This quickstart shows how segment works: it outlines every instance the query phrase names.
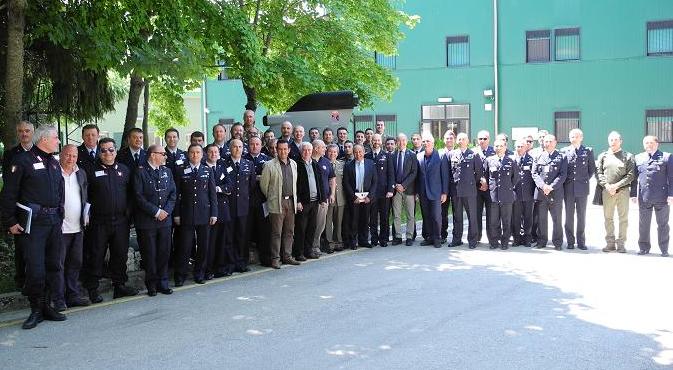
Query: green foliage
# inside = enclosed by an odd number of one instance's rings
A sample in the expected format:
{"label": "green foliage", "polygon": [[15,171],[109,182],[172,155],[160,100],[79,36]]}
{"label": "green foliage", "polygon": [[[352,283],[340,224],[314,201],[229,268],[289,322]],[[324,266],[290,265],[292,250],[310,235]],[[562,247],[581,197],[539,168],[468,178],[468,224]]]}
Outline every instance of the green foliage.
{"label": "green foliage", "polygon": [[166,86],[160,83],[153,83],[151,86],[151,97],[152,105],[149,114],[150,121],[153,126],[157,128],[157,134],[162,135],[168,128],[188,125],[187,115],[182,94],[178,92],[176,87]]}

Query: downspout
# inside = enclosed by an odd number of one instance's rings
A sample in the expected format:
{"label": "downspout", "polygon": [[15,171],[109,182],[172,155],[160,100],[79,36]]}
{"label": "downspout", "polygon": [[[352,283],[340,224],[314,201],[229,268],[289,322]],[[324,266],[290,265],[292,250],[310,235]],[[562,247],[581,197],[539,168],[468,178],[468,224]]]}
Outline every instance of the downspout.
{"label": "downspout", "polygon": [[500,96],[499,98],[498,65],[498,0],[493,0],[493,61],[494,83],[494,135],[497,135],[499,132],[499,104]]}
{"label": "downspout", "polygon": [[206,89],[207,83],[207,79],[204,79],[203,82],[201,92],[202,112],[201,116],[202,122],[202,131],[204,135],[208,135],[207,124],[208,116],[207,93]]}

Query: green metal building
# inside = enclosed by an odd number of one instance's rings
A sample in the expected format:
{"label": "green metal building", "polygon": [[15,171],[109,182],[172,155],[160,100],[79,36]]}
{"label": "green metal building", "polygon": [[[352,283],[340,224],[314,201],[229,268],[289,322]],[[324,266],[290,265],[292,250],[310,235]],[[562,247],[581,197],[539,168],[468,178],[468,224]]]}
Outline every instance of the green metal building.
{"label": "green metal building", "polygon": [[[429,130],[438,137],[448,128],[465,131],[473,138],[480,129],[507,133],[512,138],[543,128],[557,134],[559,141],[567,141],[567,132],[575,126],[585,132],[585,143],[601,150],[607,146],[607,133],[613,130],[621,131],[627,151],[638,152],[642,150],[641,139],[647,133],[657,134],[665,150],[673,151],[673,0],[469,0],[409,0],[402,6],[405,12],[422,16],[416,28],[407,32],[396,56],[372,55],[379,63],[391,68],[401,83],[391,102],[379,102],[371,109],[355,112],[352,128],[371,127],[378,118],[388,122],[388,133]],[[205,121],[207,129],[219,121],[240,121],[245,100],[240,81],[222,79],[205,82]]]}

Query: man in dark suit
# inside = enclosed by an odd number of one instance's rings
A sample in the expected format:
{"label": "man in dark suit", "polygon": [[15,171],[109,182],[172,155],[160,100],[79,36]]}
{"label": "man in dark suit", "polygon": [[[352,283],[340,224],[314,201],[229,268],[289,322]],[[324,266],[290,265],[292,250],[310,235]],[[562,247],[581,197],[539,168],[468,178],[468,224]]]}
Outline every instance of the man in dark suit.
{"label": "man in dark suit", "polygon": [[129,132],[127,142],[128,140],[128,145],[120,150],[118,154],[118,162],[123,164],[131,170],[132,176],[136,168],[136,167],[146,162],[147,158],[147,154],[143,147],[143,138],[144,134],[142,129],[138,128],[132,128]]}
{"label": "man in dark suit", "polygon": [[434,138],[430,133],[426,133],[422,135],[424,150],[422,153],[417,154],[418,166],[417,186],[423,219],[423,223],[428,225],[427,230],[428,238],[421,243],[421,245],[434,245],[435,249],[441,247],[441,204],[446,202],[449,192],[448,186],[449,174],[449,169],[448,162],[441,159],[438,152],[434,148]]}
{"label": "man in dark suit", "polygon": [[495,249],[500,248],[504,250],[509,249],[509,241],[512,229],[511,224],[512,209],[515,198],[514,186],[519,182],[519,170],[516,162],[513,158],[506,154],[507,149],[506,142],[502,139],[496,139],[494,146],[496,154],[487,158],[484,164],[484,171],[489,174],[489,178],[488,182],[491,201],[489,206],[490,220],[487,231],[487,235],[491,249]]}
{"label": "man in dark suit", "polygon": [[[482,237],[483,221],[483,216],[485,212],[486,224],[488,228],[490,216],[489,213],[491,197],[489,192],[488,183],[479,185],[477,196],[477,240],[480,241]],[[483,164],[485,159],[495,154],[493,147],[489,145],[490,143],[490,132],[483,130],[477,134],[478,145],[475,147],[474,151],[480,158]]]}
{"label": "man in dark suit", "polygon": [[[568,171],[564,186],[565,222],[565,232],[567,243],[567,249],[573,249],[576,242],[578,249],[586,250],[585,237],[586,211],[587,204],[590,187],[589,182],[591,178],[596,172],[596,168],[593,148],[582,146],[583,134],[580,129],[572,129],[569,134],[570,145],[562,149],[561,152],[565,157],[568,165]],[[575,234],[575,212],[577,216],[577,226]]]}
{"label": "man in dark suit", "polygon": [[477,212],[477,187],[487,185],[486,180],[483,175],[482,161],[478,155],[468,148],[469,139],[466,133],[459,133],[457,136],[458,148],[452,151],[450,158],[451,170],[452,178],[455,188],[453,203],[453,240],[449,246],[452,247],[462,245],[463,224],[463,210],[466,211],[468,218],[468,243],[470,249],[475,249],[478,243]]}
{"label": "man in dark suit", "polygon": [[[453,181],[449,181],[449,193],[447,197],[447,201],[442,204],[441,209],[442,222],[441,229],[441,233],[442,243],[446,242],[448,235],[448,214],[451,200],[455,191],[455,185]],[[449,166],[451,170],[450,162],[451,164],[451,153],[455,145],[455,133],[450,129],[444,133],[444,140],[445,148],[440,153],[441,160],[446,161]]]}
{"label": "man in dark suit", "polygon": [[669,153],[658,150],[659,142],[657,137],[648,135],[643,140],[644,152],[635,156],[636,167],[634,180],[630,192],[631,201],[639,204],[639,255],[647,255],[651,249],[650,238],[651,218],[654,210],[657,226],[658,242],[662,257],[668,257],[668,252],[670,233],[669,218],[670,206],[673,202],[673,156]]}
{"label": "man in dark suit", "polygon": [[370,159],[375,163],[377,180],[377,187],[372,193],[372,201],[370,205],[370,218],[369,223],[371,242],[372,245],[380,244],[383,247],[387,247],[389,236],[389,219],[390,199],[392,198],[394,189],[394,173],[390,155],[382,148],[382,139],[380,134],[374,134],[371,141],[372,145],[372,151],[364,155],[366,159]]}
{"label": "man in dark suit", "polygon": [[78,167],[83,169],[88,172],[90,172],[94,165],[99,151],[98,145],[99,135],[99,129],[97,125],[93,124],[87,124],[82,127],[82,143],[78,148],[78,159],[77,163]]}
{"label": "man in dark suit", "polygon": [[166,166],[174,173],[176,166],[179,166],[183,164],[187,161],[187,156],[186,152],[182,150],[178,147],[179,143],[179,134],[178,129],[170,128],[165,132],[164,137],[166,144],[165,150],[166,154]]}
{"label": "man in dark suit", "polygon": [[532,177],[533,159],[528,152],[528,145],[527,140],[520,139],[515,142],[516,153],[514,159],[517,163],[519,169],[520,177],[519,181],[515,186],[515,191],[516,197],[513,206],[512,216],[513,228],[513,246],[522,245],[527,247],[531,247],[531,232],[533,217],[533,209],[535,185]]}
{"label": "man in dark suit", "polygon": [[368,240],[369,208],[371,201],[369,193],[375,191],[377,184],[377,180],[375,166],[373,161],[364,158],[364,146],[357,144],[353,147],[354,160],[347,163],[344,169],[344,176],[343,183],[347,206],[349,209],[347,217],[344,217],[345,222],[350,221],[351,227],[349,228],[350,234],[347,241],[347,245],[352,249],[357,249],[358,245],[362,247],[372,248]]}
{"label": "man in dark suit", "polygon": [[302,148],[301,148],[304,137],[304,130],[303,126],[298,125],[294,127],[292,133],[293,137],[289,144],[290,150],[290,158],[296,162],[300,160],[302,155]]}
{"label": "man in dark suit", "polygon": [[219,149],[220,153],[220,158],[223,159],[226,157],[229,152],[228,142],[225,141],[226,137],[226,129],[223,123],[218,123],[212,127],[213,142],[212,145],[214,145]]}
{"label": "man in dark suit", "polygon": [[263,149],[260,137],[253,137],[249,139],[249,152],[243,156],[254,164],[256,179],[255,186],[250,195],[250,213],[248,230],[250,231],[250,244],[254,243],[257,250],[260,263],[264,266],[271,266],[271,261],[270,242],[269,238],[270,234],[270,227],[269,218],[264,216],[263,204],[266,200],[261,191],[259,182],[264,164],[272,159],[260,151]]}
{"label": "man in dark suit", "polygon": [[536,248],[540,249],[545,248],[548,240],[548,214],[551,214],[553,227],[552,240],[556,250],[561,250],[563,241],[562,218],[562,202],[564,198],[564,190],[563,185],[567,175],[567,163],[566,159],[560,152],[556,150],[556,137],[553,135],[546,135],[544,141],[545,151],[536,159],[532,175],[536,185],[535,196],[535,200],[538,205],[538,216],[539,228]]}
{"label": "man in dark suit", "polygon": [[304,141],[301,145],[301,155],[297,162],[297,211],[294,232],[293,257],[298,261],[304,261],[307,259],[315,259],[319,258],[318,251],[314,251],[312,244],[315,236],[318,210],[319,204],[326,196],[321,186],[321,171],[319,171],[317,163],[312,159],[313,149],[313,144]]}
{"label": "man in dark suit", "polygon": [[395,193],[393,197],[393,211],[395,235],[393,237],[393,245],[401,244],[402,240],[401,225],[401,218],[403,209],[407,218],[406,227],[406,240],[405,244],[409,246],[413,245],[415,226],[415,209],[416,181],[418,166],[417,155],[407,148],[408,140],[406,134],[400,133],[397,139],[397,150],[393,156],[394,166]]}

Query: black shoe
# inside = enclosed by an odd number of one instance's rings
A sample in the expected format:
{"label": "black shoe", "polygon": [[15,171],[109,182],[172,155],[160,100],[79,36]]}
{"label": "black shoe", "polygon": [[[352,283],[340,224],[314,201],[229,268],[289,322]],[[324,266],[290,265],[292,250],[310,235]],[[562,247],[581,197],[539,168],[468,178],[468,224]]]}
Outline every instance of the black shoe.
{"label": "black shoe", "polygon": [[568,245],[567,248],[569,250],[571,250],[575,248],[574,245]]}
{"label": "black shoe", "polygon": [[475,249],[477,247],[477,243],[473,243],[475,244],[469,244],[469,249]]}
{"label": "black shoe", "polygon": [[102,302],[103,300],[102,296],[99,293],[97,289],[92,289],[90,290],[89,291],[89,297],[90,301],[92,304],[96,304]]}
{"label": "black shoe", "polygon": [[194,281],[196,284],[205,284],[205,280],[203,278],[199,277],[200,278],[195,278]]}
{"label": "black shoe", "polygon": [[169,295],[173,293],[173,290],[169,288],[158,288],[157,291],[162,294],[167,295]]}
{"label": "black shoe", "polygon": [[440,243],[443,244],[447,243],[447,238],[441,238]]}
{"label": "black shoe", "polygon": [[356,246],[351,246],[350,249],[352,250],[356,250],[359,248]]}
{"label": "black shoe", "polygon": [[508,249],[508,245],[506,244],[502,244],[500,248],[502,250],[506,250]]}
{"label": "black shoe", "polygon": [[244,267],[240,267],[235,270],[235,272],[242,273],[249,272],[250,270],[250,268],[246,266]]}
{"label": "black shoe", "polygon": [[68,308],[65,303],[66,302],[60,301],[56,302],[54,302],[53,307],[55,311],[60,312],[64,311]]}
{"label": "black shoe", "polygon": [[387,247],[388,246],[386,242],[382,242],[381,244],[380,242],[380,246],[383,248]]}
{"label": "black shoe", "polygon": [[645,255],[649,254],[649,251],[641,250],[636,253],[639,255]]}
{"label": "black shoe", "polygon": [[377,245],[380,243],[377,241],[372,240],[371,242],[370,240],[370,245],[371,243],[372,247]]}
{"label": "black shoe", "polygon": [[184,284],[184,279],[175,279],[174,284],[175,287],[182,287]]}
{"label": "black shoe", "polygon": [[393,238],[392,242],[391,244],[395,246],[398,245],[402,244],[402,239],[400,238]]}
{"label": "black shoe", "polygon": [[534,248],[538,249],[542,249],[546,248],[546,245],[542,244],[539,244]]}
{"label": "black shoe", "polygon": [[86,299],[79,297],[77,297],[67,301],[67,306],[70,307],[85,307],[90,305],[90,304]]}
{"label": "black shoe", "polygon": [[298,256],[294,258],[296,261],[303,262],[307,260],[306,257],[302,256]]}
{"label": "black shoe", "polygon": [[441,248],[441,243],[438,241],[437,241],[433,243],[433,246],[436,248]]}
{"label": "black shoe", "polygon": [[453,240],[449,245],[449,247],[457,247],[463,245],[462,241],[457,240]]}
{"label": "black shoe", "polygon": [[[224,277],[231,276],[231,273],[227,272],[219,272],[214,274],[214,278],[220,278]],[[269,266],[270,268],[270,265]]]}
{"label": "black shoe", "polygon": [[578,246],[577,248],[581,250],[587,250],[587,247],[583,245],[578,245]]}
{"label": "black shoe", "polygon": [[427,240],[423,240],[420,244],[422,246],[426,246],[433,245],[434,243],[433,241],[429,240],[425,239]]}
{"label": "black shoe", "polygon": [[562,247],[560,246],[555,246],[554,249],[558,251],[562,250]]}
{"label": "black shoe", "polygon": [[136,295],[140,292],[135,288],[119,284],[121,285],[115,285],[113,291],[113,299],[115,299],[130,296],[134,296]]}
{"label": "black shoe", "polygon": [[43,321],[42,311],[38,308],[37,309],[33,309],[32,308],[31,313],[27,319],[26,319],[22,325],[22,329],[26,329],[26,330],[35,328],[37,325]]}
{"label": "black shoe", "polygon": [[413,240],[409,239],[406,239],[405,244],[405,246],[412,246],[413,244]]}
{"label": "black shoe", "polygon": [[532,246],[532,244],[530,243],[524,243],[523,246],[527,248],[531,248]]}
{"label": "black shoe", "polygon": [[148,286],[147,291],[148,296],[153,297],[157,295],[157,290],[154,288],[149,288]]}
{"label": "black shoe", "polygon": [[304,256],[308,259],[319,259],[319,256],[313,253],[311,253]]}
{"label": "black shoe", "polygon": [[212,280],[214,278],[214,274],[212,273],[207,273],[206,275],[205,273],[204,279],[208,281],[208,280]]}
{"label": "black shoe", "polygon": [[489,249],[493,249],[491,250],[499,248],[499,245],[495,244],[491,244],[489,248]]}
{"label": "black shoe", "polygon": [[662,252],[661,255],[663,257],[669,257],[669,253],[667,252]]}
{"label": "black shoe", "polygon": [[45,304],[42,310],[42,316],[44,320],[53,321],[65,321],[67,317],[63,314],[54,310],[55,309],[50,306],[51,305]]}
{"label": "black shoe", "polygon": [[371,244],[367,243],[359,245],[362,247],[369,248],[370,248],[370,249],[374,247]]}

